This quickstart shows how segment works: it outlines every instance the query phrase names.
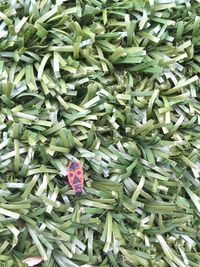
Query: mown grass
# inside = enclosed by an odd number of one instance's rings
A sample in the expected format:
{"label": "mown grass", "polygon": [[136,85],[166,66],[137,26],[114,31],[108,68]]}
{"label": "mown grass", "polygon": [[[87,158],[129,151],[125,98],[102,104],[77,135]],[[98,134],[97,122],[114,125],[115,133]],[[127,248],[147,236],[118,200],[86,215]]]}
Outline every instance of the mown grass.
{"label": "mown grass", "polygon": [[[200,137],[199,67],[200,27],[200,1],[179,0],[175,1],[78,0],[74,1],[28,0],[16,1],[1,1],[0,8],[0,214],[0,266],[25,266],[26,260],[36,256],[43,260],[40,264],[47,267],[107,266],[122,267],[139,266],[166,267],[164,266],[200,267],[199,242],[200,185],[199,181],[200,167],[199,159]],[[66,171],[68,163],[74,159],[79,160],[85,169],[85,192],[78,199],[67,183]]]}

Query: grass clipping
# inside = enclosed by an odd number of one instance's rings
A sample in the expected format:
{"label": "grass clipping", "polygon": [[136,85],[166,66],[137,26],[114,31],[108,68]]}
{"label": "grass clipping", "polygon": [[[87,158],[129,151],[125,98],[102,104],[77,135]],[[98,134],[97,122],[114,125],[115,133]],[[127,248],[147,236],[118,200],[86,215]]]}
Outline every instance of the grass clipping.
{"label": "grass clipping", "polygon": [[[171,266],[188,267],[200,267],[199,244],[200,185],[199,178],[200,119],[199,84],[200,5],[199,1],[165,1],[161,0],[137,1],[87,0],[66,1],[36,0],[18,1],[1,2],[0,11],[0,204],[0,258],[1,266],[33,266],[39,263],[44,267],[110,266],[119,267],[144,266],[161,267]],[[85,167],[85,193],[78,199],[66,182],[66,167],[74,157]]]}

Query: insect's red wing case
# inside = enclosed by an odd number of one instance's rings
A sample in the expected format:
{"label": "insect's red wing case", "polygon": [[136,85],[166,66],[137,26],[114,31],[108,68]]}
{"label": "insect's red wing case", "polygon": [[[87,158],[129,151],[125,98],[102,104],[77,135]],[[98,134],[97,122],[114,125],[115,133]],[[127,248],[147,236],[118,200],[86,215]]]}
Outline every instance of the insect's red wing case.
{"label": "insect's red wing case", "polygon": [[84,180],[83,171],[82,167],[80,163],[75,161],[72,161],[69,165],[67,169],[67,171],[68,179],[69,183],[73,189],[76,193],[79,193],[83,191],[83,184]]}
{"label": "insect's red wing case", "polygon": [[75,171],[69,169],[69,166],[67,170],[68,181],[71,186],[73,183],[74,178],[75,174]]}

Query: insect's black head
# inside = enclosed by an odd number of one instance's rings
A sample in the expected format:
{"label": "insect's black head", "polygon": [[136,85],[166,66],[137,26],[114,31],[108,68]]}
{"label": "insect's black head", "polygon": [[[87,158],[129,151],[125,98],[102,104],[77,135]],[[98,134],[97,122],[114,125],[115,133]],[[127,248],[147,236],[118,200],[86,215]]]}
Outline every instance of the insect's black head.
{"label": "insect's black head", "polygon": [[69,170],[75,170],[79,167],[79,163],[75,161],[71,161],[73,162],[71,163],[69,168],[71,169]]}

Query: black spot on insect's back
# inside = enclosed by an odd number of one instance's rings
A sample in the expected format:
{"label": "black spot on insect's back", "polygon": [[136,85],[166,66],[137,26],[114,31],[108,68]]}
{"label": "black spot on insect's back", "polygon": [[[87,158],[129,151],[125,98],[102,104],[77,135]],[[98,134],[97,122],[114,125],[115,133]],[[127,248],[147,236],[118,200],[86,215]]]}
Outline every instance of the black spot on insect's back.
{"label": "black spot on insect's back", "polygon": [[75,175],[73,182],[75,184],[80,183],[80,181],[79,177]]}
{"label": "black spot on insect's back", "polygon": [[73,177],[73,174],[71,173],[68,175],[71,177]]}
{"label": "black spot on insect's back", "polygon": [[80,175],[81,173],[80,169],[79,171],[78,169],[77,174]]}

